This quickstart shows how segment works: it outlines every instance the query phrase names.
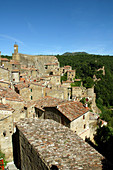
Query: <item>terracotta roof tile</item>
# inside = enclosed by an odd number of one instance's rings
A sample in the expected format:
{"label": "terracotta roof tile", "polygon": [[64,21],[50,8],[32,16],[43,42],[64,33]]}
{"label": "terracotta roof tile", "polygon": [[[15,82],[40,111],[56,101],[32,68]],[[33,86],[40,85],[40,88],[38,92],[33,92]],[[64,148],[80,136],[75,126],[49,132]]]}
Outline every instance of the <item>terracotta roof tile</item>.
{"label": "terracotta roof tile", "polygon": [[7,99],[5,100],[16,101],[23,102],[24,101],[21,97],[21,96],[11,89],[5,87],[1,87],[0,85],[0,96],[1,98],[4,97]]}
{"label": "terracotta roof tile", "polygon": [[68,72],[75,72],[75,70],[68,70]]}
{"label": "terracotta roof tile", "polygon": [[72,121],[77,118],[89,111],[89,108],[85,108],[81,102],[75,101],[72,102],[60,99],[47,96],[45,97],[44,97],[36,101],[36,103],[35,107],[39,108],[40,109],[44,109],[46,107],[57,107],[58,110],[71,121]]}
{"label": "terracotta roof tile", "polygon": [[1,58],[1,61],[10,61],[6,58]]}
{"label": "terracotta roof tile", "polygon": [[13,111],[15,110],[11,108],[8,104],[4,104],[0,103],[0,110],[2,110]]}
{"label": "terracotta roof tile", "polygon": [[68,128],[54,121],[49,119],[45,120],[39,119],[33,119],[29,118],[31,119],[24,119],[17,123],[17,127],[25,137],[28,141],[31,146],[40,156],[41,159],[45,162],[48,167],[49,170],[53,164],[54,165],[55,165],[60,169],[64,170],[69,169],[67,170],[76,169],[83,169],[87,170],[91,169],[96,170],[101,170],[103,169],[103,165],[102,163],[104,159],[104,165],[105,167],[106,163],[109,168],[108,169],[112,168],[108,166],[109,165],[107,161],[105,161],[105,158],[87,143],[84,141],[78,136]]}
{"label": "terracotta roof tile", "polygon": [[65,68],[70,68],[72,66],[67,65],[65,66],[63,67]]}
{"label": "terracotta roof tile", "polygon": [[57,107],[58,110],[71,121],[72,121],[77,118],[84,114],[90,110],[89,108],[85,108],[81,102],[77,101],[72,101],[74,102],[70,102],[59,105]]}
{"label": "terracotta roof tile", "polygon": [[27,83],[20,83],[14,86],[19,90],[24,88],[28,88],[29,86],[29,84]]}

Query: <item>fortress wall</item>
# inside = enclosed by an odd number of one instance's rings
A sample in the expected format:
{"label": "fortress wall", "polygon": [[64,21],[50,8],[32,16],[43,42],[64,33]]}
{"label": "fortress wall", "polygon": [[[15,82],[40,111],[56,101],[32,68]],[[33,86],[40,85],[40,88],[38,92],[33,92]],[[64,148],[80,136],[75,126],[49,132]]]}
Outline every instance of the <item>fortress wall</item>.
{"label": "fortress wall", "polygon": [[41,55],[43,56],[34,55],[20,54],[19,52],[18,56],[19,54],[19,60],[21,64],[29,66],[34,66],[40,70],[38,71],[44,74],[45,72],[44,64],[49,63],[53,63],[58,62],[58,61],[55,56],[47,56]]}

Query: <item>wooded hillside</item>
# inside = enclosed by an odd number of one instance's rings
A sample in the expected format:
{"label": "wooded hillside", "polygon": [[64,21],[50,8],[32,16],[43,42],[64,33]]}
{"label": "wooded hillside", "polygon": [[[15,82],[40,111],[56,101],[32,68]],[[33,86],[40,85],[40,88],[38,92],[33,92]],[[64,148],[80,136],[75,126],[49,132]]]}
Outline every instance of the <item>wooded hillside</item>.
{"label": "wooded hillside", "polygon": [[[66,52],[64,55],[59,55],[55,56],[58,58],[61,67],[67,65],[69,65],[73,67],[71,68],[76,70],[76,78],[81,78],[83,82],[83,84],[86,88],[90,87],[94,85],[94,87],[96,95],[96,101],[97,105],[101,110],[102,111],[101,118],[107,121],[109,125],[113,127],[113,110],[112,112],[113,104],[113,56],[109,56],[95,55],[84,53],[80,53],[73,55],[74,53],[68,53],[66,56]],[[102,74],[102,71],[97,71],[98,69],[103,67],[104,66],[105,68],[105,75]],[[102,79],[99,81],[94,82],[93,80],[93,76],[96,75],[97,79]]]}

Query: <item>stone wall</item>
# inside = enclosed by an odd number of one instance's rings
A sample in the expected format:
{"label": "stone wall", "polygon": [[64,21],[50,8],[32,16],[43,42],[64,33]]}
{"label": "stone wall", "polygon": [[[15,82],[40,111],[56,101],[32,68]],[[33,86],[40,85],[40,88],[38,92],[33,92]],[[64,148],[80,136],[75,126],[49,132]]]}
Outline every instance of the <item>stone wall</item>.
{"label": "stone wall", "polygon": [[77,98],[82,96],[82,91],[81,87],[72,87],[72,96],[73,98],[77,97]]}
{"label": "stone wall", "polygon": [[29,88],[22,88],[24,89],[20,89],[19,92],[20,96],[26,101],[30,101],[31,99],[31,89]]}
{"label": "stone wall", "polygon": [[31,83],[30,86],[31,90],[32,88],[31,97],[32,95],[31,100],[36,100],[42,97],[44,97],[44,87],[38,85],[34,83],[35,84]]}
{"label": "stone wall", "polygon": [[14,121],[19,121],[21,117],[22,118],[25,118],[24,107],[24,102],[20,102],[16,101],[6,100],[6,103],[10,105],[14,110],[13,115]]}
{"label": "stone wall", "polygon": [[[42,158],[41,160],[41,155],[39,155],[39,153],[35,150],[31,144],[26,138],[20,130],[19,132],[17,128],[17,132],[16,131],[15,136],[16,134],[17,133],[16,139],[17,138],[19,138],[18,142],[17,146],[18,145],[20,149],[16,148],[15,152],[14,156],[15,154],[15,159],[14,161],[18,169],[19,168],[21,170],[43,170],[41,169],[45,170],[49,170],[49,168],[46,163]],[[15,141],[12,142],[15,144]]]}
{"label": "stone wall", "polygon": [[0,80],[5,81],[10,81],[10,72],[6,69],[0,67]]}
{"label": "stone wall", "polygon": [[[43,56],[34,55],[30,55],[17,53],[18,54],[13,55],[13,59],[15,60],[16,59],[21,62],[21,64],[31,67],[34,66],[39,69],[40,74],[41,74],[40,76],[45,74],[46,71],[45,68],[44,64],[49,63],[55,63],[57,62],[58,64],[58,59],[54,56],[45,56],[41,55]],[[18,57],[15,56],[18,55]]]}
{"label": "stone wall", "polygon": [[64,116],[63,115],[63,114],[59,112],[56,108],[51,107],[47,108],[46,106],[44,114],[44,119],[51,119],[66,126],[69,127],[70,127],[70,121]]}
{"label": "stone wall", "polygon": [[89,112],[88,112],[83,115],[74,120],[70,123],[70,126],[71,130],[75,131],[77,134],[85,140],[85,137],[87,137],[88,139],[89,135]]}
{"label": "stone wall", "polygon": [[12,145],[12,141],[13,127],[13,123],[12,112],[10,111],[0,110],[0,150],[4,153],[5,153],[6,160],[9,161],[13,160]]}

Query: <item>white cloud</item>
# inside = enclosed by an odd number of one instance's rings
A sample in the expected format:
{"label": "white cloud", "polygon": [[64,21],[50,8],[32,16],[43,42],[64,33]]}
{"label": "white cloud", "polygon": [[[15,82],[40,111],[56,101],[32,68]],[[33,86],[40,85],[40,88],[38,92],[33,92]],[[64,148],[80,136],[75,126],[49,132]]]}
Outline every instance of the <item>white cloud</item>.
{"label": "white cloud", "polygon": [[15,38],[8,35],[2,34],[0,34],[0,37],[7,39],[12,40],[21,44],[25,44],[23,42]]}

